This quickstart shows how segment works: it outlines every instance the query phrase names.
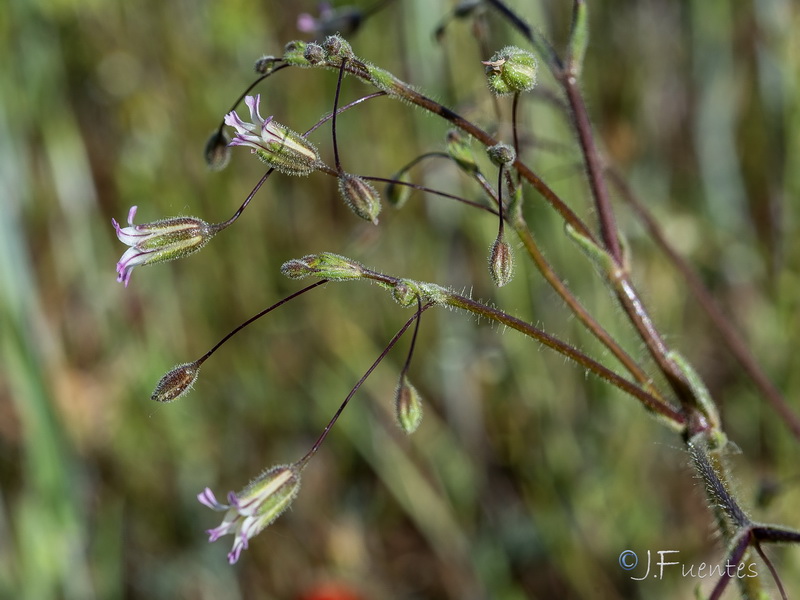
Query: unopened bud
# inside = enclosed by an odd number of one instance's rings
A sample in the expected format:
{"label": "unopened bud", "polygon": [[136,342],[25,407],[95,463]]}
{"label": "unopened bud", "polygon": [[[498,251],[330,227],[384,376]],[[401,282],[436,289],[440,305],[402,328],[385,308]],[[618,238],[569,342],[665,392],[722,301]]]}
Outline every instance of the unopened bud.
{"label": "unopened bud", "polygon": [[218,130],[211,135],[207,141],[204,150],[204,155],[207,166],[214,171],[218,171],[224,169],[227,165],[229,161],[231,152],[229,146],[230,141],[227,135],[222,131]]}
{"label": "unopened bud", "polygon": [[307,44],[304,41],[296,40],[286,44],[284,48],[283,60],[284,62],[293,66],[306,67],[311,66],[305,56],[305,52]]}
{"label": "unopened bud", "polygon": [[493,163],[499,166],[506,166],[512,164],[516,159],[516,153],[513,147],[504,143],[499,143],[488,148],[487,153]]}
{"label": "unopened bud", "polygon": [[529,91],[535,86],[538,66],[535,56],[529,52],[513,46],[507,46],[492,56],[490,60],[482,62],[486,67],[487,82],[491,91],[498,95],[505,95]]}
{"label": "unopened bud", "polygon": [[265,55],[256,60],[254,67],[255,72],[262,75],[265,75],[269,73],[273,70],[278,58],[274,56],[270,55]]}
{"label": "unopened bud", "polygon": [[200,365],[197,361],[190,363],[186,363],[176,366],[161,378],[151,396],[151,399],[158,402],[171,402],[188,393],[191,389],[199,374]]}
{"label": "unopened bud", "polygon": [[324,252],[319,254],[308,255],[300,259],[295,259],[288,261],[281,266],[281,273],[292,279],[300,279],[311,276],[338,281],[363,278],[364,268],[360,263],[333,253]]}
{"label": "unopened bud", "polygon": [[315,43],[309,43],[306,48],[304,53],[304,57],[308,60],[309,64],[314,65],[321,63],[325,60],[325,52],[321,46]]}
{"label": "unopened bud", "polygon": [[402,208],[410,196],[413,189],[411,186],[405,185],[396,182],[410,183],[410,179],[406,172],[402,171],[392,175],[393,181],[388,184],[386,188],[386,198],[391,205],[398,209]]}
{"label": "unopened bud", "polygon": [[419,426],[421,422],[423,414],[421,397],[415,387],[410,383],[405,375],[402,375],[398,384],[395,395],[395,402],[396,418],[399,425],[406,434],[413,434]]}
{"label": "unopened bud", "polygon": [[503,239],[498,237],[492,246],[489,261],[490,273],[495,284],[499,287],[506,285],[512,280],[514,267],[513,256],[510,245]]}
{"label": "unopened bud", "polygon": [[378,223],[378,216],[381,210],[380,196],[376,189],[369,183],[360,177],[348,174],[342,174],[339,178],[339,190],[341,195],[351,210],[358,216],[377,225]]}
{"label": "unopened bud", "polygon": [[446,138],[446,148],[447,152],[450,156],[459,166],[463,170],[468,174],[473,174],[479,171],[479,169],[470,146],[469,139],[463,133],[458,130],[453,130],[448,131]]}
{"label": "unopened bud", "polygon": [[355,56],[353,52],[352,48],[348,42],[338,35],[331,35],[326,38],[323,43],[322,46],[328,54],[328,57],[334,57],[351,58]]}

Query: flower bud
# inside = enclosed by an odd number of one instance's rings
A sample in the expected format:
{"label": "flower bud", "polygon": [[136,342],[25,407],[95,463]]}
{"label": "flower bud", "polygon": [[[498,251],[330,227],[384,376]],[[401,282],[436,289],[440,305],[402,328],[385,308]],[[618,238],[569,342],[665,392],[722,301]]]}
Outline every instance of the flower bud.
{"label": "flower bud", "polygon": [[134,226],[133,222],[137,209],[135,205],[129,210],[128,221],[129,227],[122,228],[113,218],[112,222],[119,240],[130,246],[117,264],[117,281],[122,282],[127,286],[134,267],[172,260],[183,257],[198,251],[215,235],[220,228],[193,217],[176,217]]}
{"label": "flower bud", "polygon": [[227,135],[222,131],[215,131],[209,138],[206,143],[204,150],[204,156],[208,167],[214,171],[219,171],[224,169],[227,165],[229,161],[231,152],[229,146],[230,141]]}
{"label": "flower bud", "polygon": [[289,507],[300,490],[300,465],[277,465],[263,473],[238,494],[229,493],[227,505],[218,502],[209,487],[198,495],[198,501],[216,511],[227,511],[220,526],[207,531],[210,543],[227,534],[234,534],[233,548],[228,555],[229,562],[233,564],[237,561],[243,549],[247,548],[248,541],[269,525]]}
{"label": "flower bud", "polygon": [[513,46],[508,46],[493,55],[489,61],[481,61],[486,67],[487,82],[491,91],[498,95],[505,95],[529,91],[535,86],[538,66],[535,56],[529,52]]}
{"label": "flower bud", "polygon": [[310,66],[308,61],[305,56],[306,43],[299,40],[295,40],[285,44],[283,58],[284,62],[293,66],[306,67]]}
{"label": "flower bud", "polygon": [[499,143],[488,148],[487,153],[489,157],[496,166],[506,166],[512,164],[516,159],[516,152],[512,146],[504,143]]}
{"label": "flower bud", "polygon": [[324,279],[328,279],[337,281],[357,279],[362,278],[364,273],[364,267],[359,263],[342,256],[332,253],[325,252],[318,254],[308,255],[300,259],[295,259],[288,261],[281,266],[281,273],[292,279],[301,279],[308,276],[314,276]]}
{"label": "flower bud", "polygon": [[271,72],[274,68],[275,64],[278,60],[278,58],[274,56],[270,55],[265,55],[256,60],[254,67],[255,72],[261,75],[265,75]]}
{"label": "flower bud", "polygon": [[245,102],[249,108],[252,123],[243,121],[234,110],[225,116],[225,123],[236,130],[236,134],[230,144],[232,146],[247,146],[265,163],[283,173],[290,175],[307,175],[319,165],[319,156],[316,148],[301,135],[274,121],[272,116],[265,119],[260,116],[260,95],[246,97]]}
{"label": "flower bud", "polygon": [[308,62],[312,65],[316,65],[324,62],[325,58],[325,52],[321,46],[315,43],[309,43],[306,47],[304,54],[304,56]]}
{"label": "flower bud", "polygon": [[510,245],[502,238],[498,237],[492,246],[489,261],[490,273],[494,282],[498,287],[502,287],[511,281],[513,277],[513,256]]}
{"label": "flower bud", "polygon": [[415,432],[421,422],[423,414],[421,398],[417,390],[408,380],[404,373],[399,380],[395,395],[395,408],[397,421],[402,430],[407,434],[411,434]]}
{"label": "flower bud", "polygon": [[332,57],[351,58],[355,56],[350,44],[339,35],[331,35],[324,40],[322,46],[327,53],[329,58]]}
{"label": "flower bud", "polygon": [[197,361],[190,363],[186,363],[176,366],[161,378],[151,396],[151,399],[158,402],[171,402],[188,393],[193,386],[199,374],[200,365]]}
{"label": "flower bud", "polygon": [[[391,205],[397,209],[402,208],[410,196],[413,188],[407,185],[398,184],[394,181],[387,184],[386,191],[386,198]],[[402,182],[410,183],[410,179],[405,171],[401,171],[392,175],[391,179]]]}
{"label": "flower bud", "polygon": [[480,171],[476,162],[470,146],[469,140],[463,133],[458,130],[453,129],[448,132],[446,138],[446,149],[451,158],[457,163],[460,168],[468,174],[473,174]]}
{"label": "flower bud", "polygon": [[316,273],[307,263],[305,258],[301,259],[293,259],[286,262],[281,266],[281,273],[288,278],[298,280],[316,274]]}
{"label": "flower bud", "polygon": [[358,216],[377,225],[378,223],[378,215],[381,210],[380,196],[376,189],[369,183],[360,177],[348,174],[343,174],[339,176],[339,191],[349,208]]}

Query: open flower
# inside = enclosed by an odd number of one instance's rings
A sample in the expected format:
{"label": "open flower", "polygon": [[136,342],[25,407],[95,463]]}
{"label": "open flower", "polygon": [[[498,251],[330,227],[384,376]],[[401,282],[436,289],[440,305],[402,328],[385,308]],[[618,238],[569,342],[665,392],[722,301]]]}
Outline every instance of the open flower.
{"label": "open flower", "polygon": [[228,556],[229,563],[234,564],[238,559],[242,550],[248,548],[248,540],[259,533],[276,519],[291,503],[299,490],[300,484],[300,465],[279,465],[267,470],[238,494],[228,493],[228,505],[219,503],[209,488],[198,494],[198,500],[206,506],[218,511],[227,511],[220,526],[207,531],[210,543],[227,534],[234,534],[234,540],[232,549]]}
{"label": "open flower", "polygon": [[301,135],[274,121],[272,115],[265,120],[260,114],[260,95],[246,97],[245,101],[250,111],[251,122],[244,122],[234,110],[225,116],[224,122],[235,129],[236,133],[231,142],[231,146],[249,146],[265,163],[282,172],[291,175],[305,175],[314,170],[319,162],[318,151]]}
{"label": "open flower", "polygon": [[128,213],[128,227],[121,227],[115,219],[111,219],[118,239],[131,247],[123,255],[116,266],[117,274],[117,281],[122,282],[127,286],[134,267],[181,258],[201,249],[220,228],[193,217],[176,217],[134,226],[133,221],[138,207],[133,206]]}

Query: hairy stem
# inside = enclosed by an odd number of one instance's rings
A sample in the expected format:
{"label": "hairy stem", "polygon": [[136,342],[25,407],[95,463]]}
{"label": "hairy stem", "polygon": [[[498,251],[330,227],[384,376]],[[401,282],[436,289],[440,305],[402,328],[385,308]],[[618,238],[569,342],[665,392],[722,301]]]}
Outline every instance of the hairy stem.
{"label": "hairy stem", "polygon": [[781,417],[796,439],[800,440],[800,418],[788,404],[782,394],[765,373],[749,350],[748,345],[726,317],[695,271],[670,243],[648,209],[639,200],[621,176],[614,171],[610,171],[611,182],[619,191],[624,202],[632,208],[636,217],[642,222],[650,236],[666,255],[685,280],[692,294],[706,313],[724,341],[727,348],[749,376],[767,401]]}
{"label": "hairy stem", "polygon": [[687,421],[685,416],[676,408],[651,394],[632,382],[618,375],[598,362],[569,345],[530,324],[499,310],[453,292],[445,291],[443,299],[444,304],[468,311],[512,328],[536,340],[575,362],[611,384],[639,400],[645,407],[664,418],[676,429],[682,430]]}
{"label": "hairy stem", "polygon": [[542,253],[523,217],[519,215],[513,223],[515,229],[526,250],[541,274],[549,284],[559,295],[582,324],[606,347],[639,383],[655,396],[660,398],[660,395],[651,384],[652,380],[631,356],[627,354],[611,335],[596,321],[558,276]]}

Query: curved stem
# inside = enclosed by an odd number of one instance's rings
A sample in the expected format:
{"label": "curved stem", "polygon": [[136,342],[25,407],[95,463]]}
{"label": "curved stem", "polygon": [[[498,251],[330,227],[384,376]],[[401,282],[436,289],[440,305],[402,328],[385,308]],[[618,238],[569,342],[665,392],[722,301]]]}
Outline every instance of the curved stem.
{"label": "curved stem", "polygon": [[339,174],[342,174],[336,131],[336,126],[338,110],[338,105],[344,71],[347,61],[345,57],[342,61],[338,77],[334,100],[334,105],[332,115],[331,125],[335,167]]}
{"label": "curved stem", "polygon": [[301,469],[317,452],[329,433],[331,429],[341,415],[351,399],[375,369],[387,355],[414,321],[418,320],[422,312],[434,305],[431,303],[427,303],[419,308],[412,317],[411,316],[390,341],[382,352],[369,368],[354,386],[309,451],[295,464]]}
{"label": "curved stem", "polygon": [[422,306],[422,301],[419,295],[417,297],[417,319],[416,319],[413,333],[405,363],[401,371],[400,377],[401,381],[404,375],[405,376],[409,370],[412,358],[415,348],[421,320]]}
{"label": "curved stem", "polygon": [[232,337],[241,330],[265,315],[293,299],[307,292],[328,282],[325,278],[302,289],[292,294],[258,313],[238,326],[224,337],[205,354],[196,361],[197,366],[201,365],[206,360],[217,350]]}
{"label": "curved stem", "polygon": [[498,206],[498,210],[499,222],[497,239],[500,240],[503,238],[504,230],[504,223],[505,221],[504,217],[503,196],[502,192],[503,184],[504,167],[501,165],[498,170],[498,182],[497,186]]}
{"label": "curved stem", "polygon": [[[355,100],[337,109],[336,114],[340,114],[368,100],[378,97],[388,95],[383,91],[378,91]],[[307,136],[328,121],[333,118],[334,113],[332,113],[322,117],[318,122],[306,131],[303,135]]]}
{"label": "curved stem", "polygon": [[[495,215],[499,214],[495,210],[477,202],[466,199],[456,195],[444,192],[416,184],[393,179],[374,176],[360,176],[364,180],[400,185],[412,188],[419,191],[458,201],[459,202],[490,213]],[[335,171],[331,171],[327,174],[335,175]]]}
{"label": "curved stem", "polygon": [[[260,83],[268,77],[277,72],[291,66],[288,64],[283,64],[260,76],[253,81],[238,98],[233,104],[226,114],[235,110],[240,103],[247,95],[251,91]],[[225,123],[224,124],[224,117],[218,126],[217,133],[221,133]]]}
{"label": "curved stem", "polygon": [[240,207],[229,219],[223,222],[214,225],[217,230],[224,229],[232,224],[240,217],[243,212],[260,188],[272,174],[275,169],[271,167],[261,178],[248,195]]}

